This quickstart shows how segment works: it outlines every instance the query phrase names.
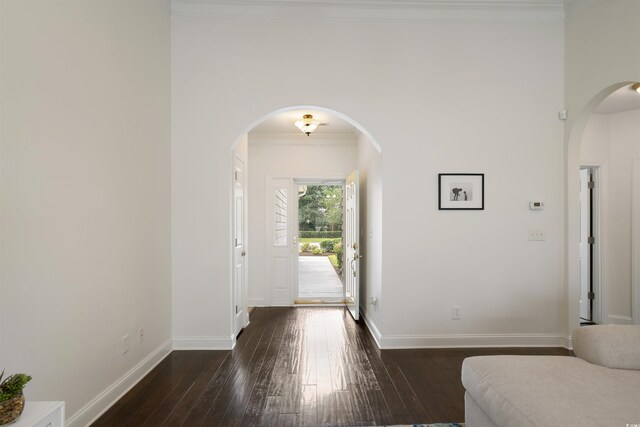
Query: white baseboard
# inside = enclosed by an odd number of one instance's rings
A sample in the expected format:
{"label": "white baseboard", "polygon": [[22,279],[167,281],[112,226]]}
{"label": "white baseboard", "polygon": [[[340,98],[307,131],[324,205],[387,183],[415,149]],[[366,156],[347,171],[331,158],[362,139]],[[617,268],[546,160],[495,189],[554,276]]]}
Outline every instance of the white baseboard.
{"label": "white baseboard", "polygon": [[361,307],[360,314],[380,349],[439,348],[509,347],[563,347],[567,349],[572,349],[571,336],[551,334],[468,334],[464,335],[456,334],[426,335],[407,335],[383,336],[371,318],[366,316],[365,312]]}
{"label": "white baseboard", "polygon": [[569,350],[573,350],[572,343],[572,336],[565,336],[567,337],[563,337],[564,343],[562,346],[567,349]]}
{"label": "white baseboard", "polygon": [[172,351],[171,340],[167,340],[140,362],[110,386],[93,399],[77,412],[70,417],[66,422],[67,427],[81,427],[88,426],[92,423],[106,411],[140,381]]}
{"label": "white baseboard", "polygon": [[489,347],[566,347],[567,343],[567,337],[561,335],[545,334],[469,334],[465,335],[457,334],[443,334],[439,335],[400,335],[382,336],[380,340],[380,349],[437,348]]}
{"label": "white baseboard", "polygon": [[632,325],[633,321],[632,317],[620,315],[611,314],[608,316],[609,322],[609,324],[626,325]]}
{"label": "white baseboard", "polygon": [[361,316],[373,337],[379,349],[382,348],[381,345],[381,334],[379,330],[375,324],[370,318],[365,315],[365,311],[364,311],[361,306],[360,310]]}
{"label": "white baseboard", "polygon": [[234,348],[236,341],[235,336],[231,335],[227,337],[221,336],[203,336],[181,337],[177,337],[173,339],[173,350],[230,350]]}

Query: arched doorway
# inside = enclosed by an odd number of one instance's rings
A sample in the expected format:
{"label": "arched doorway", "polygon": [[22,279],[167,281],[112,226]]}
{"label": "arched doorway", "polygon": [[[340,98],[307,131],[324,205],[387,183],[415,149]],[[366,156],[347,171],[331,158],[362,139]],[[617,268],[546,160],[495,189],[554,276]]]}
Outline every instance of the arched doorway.
{"label": "arched doorway", "polygon": [[[298,280],[302,275],[299,269],[300,224],[297,220],[299,189],[307,185],[344,187],[346,191],[351,170],[360,170],[360,176],[354,180],[359,189],[362,208],[357,222],[347,221],[348,208],[344,210],[345,223],[356,229],[354,244],[345,245],[342,265],[338,266],[332,262],[338,273],[344,270],[344,297],[339,302],[351,301],[351,308],[357,310],[370,295],[378,295],[381,284],[381,217],[382,202],[381,147],[365,129],[348,116],[327,108],[314,106],[291,106],[274,111],[252,122],[232,145],[232,210],[231,214],[232,270],[232,317],[233,333],[237,334],[248,322],[248,306],[292,305],[300,300]],[[320,124],[314,133],[306,135],[294,125],[306,114],[312,115]],[[361,292],[350,292],[351,272],[357,272]],[[362,265],[356,267],[363,253]]]}
{"label": "arched doorway", "polygon": [[[639,322],[638,263],[631,253],[631,243],[638,246],[637,225],[631,225],[631,218],[617,218],[612,214],[626,210],[626,203],[630,214],[632,202],[636,204],[640,193],[632,198],[630,194],[616,194],[617,188],[634,185],[632,164],[634,155],[628,150],[623,151],[617,137],[610,144],[616,144],[615,155],[609,158],[609,138],[608,123],[617,124],[628,120],[627,116],[638,110],[639,106],[623,106],[618,109],[602,108],[615,96],[626,93],[640,101],[640,95],[632,91],[633,80],[610,85],[598,93],[590,100],[576,119],[568,135],[566,150],[566,194],[567,230],[566,235],[567,273],[568,329],[569,334],[579,325],[585,313],[585,297],[590,294],[585,291],[585,275],[594,274],[602,285],[590,296],[595,299],[593,323],[617,323],[626,324]],[[591,173],[600,174],[600,184],[588,184],[595,187],[595,199],[594,215],[597,227],[603,231],[600,236],[592,236],[589,242],[591,254],[585,250],[585,220],[590,217],[584,214],[586,206],[593,202],[585,202],[585,190],[581,201],[579,189],[581,185],[581,169],[583,177]],[[600,148],[600,153],[595,149],[598,145],[593,136],[597,129],[601,129],[608,146]],[[617,289],[621,279],[617,273],[623,270],[627,275],[628,291]],[[584,268],[586,259],[593,259],[594,263],[600,263],[600,267],[590,272]],[[624,239],[629,239],[629,249],[625,249]],[[627,264],[619,261],[628,256]],[[634,249],[635,258],[637,258],[638,249]],[[616,208],[611,207],[612,199]],[[631,234],[632,228],[637,235]],[[593,250],[593,245],[600,249]],[[625,301],[630,303],[625,308]]]}

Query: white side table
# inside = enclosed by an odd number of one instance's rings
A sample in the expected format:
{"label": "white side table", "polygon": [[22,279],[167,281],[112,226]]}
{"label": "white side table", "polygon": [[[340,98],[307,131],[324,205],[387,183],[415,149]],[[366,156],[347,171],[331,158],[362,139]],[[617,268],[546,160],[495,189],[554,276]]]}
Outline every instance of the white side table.
{"label": "white side table", "polygon": [[11,427],[64,427],[65,423],[65,413],[64,415],[65,406],[64,402],[46,401],[26,401],[24,411],[16,423],[11,424]]}

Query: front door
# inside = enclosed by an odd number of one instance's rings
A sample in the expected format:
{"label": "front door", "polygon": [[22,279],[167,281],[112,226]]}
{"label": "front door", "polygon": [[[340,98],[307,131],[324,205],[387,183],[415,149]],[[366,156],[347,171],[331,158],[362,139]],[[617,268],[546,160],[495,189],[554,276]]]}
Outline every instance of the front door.
{"label": "front door", "polygon": [[233,206],[233,228],[234,232],[233,241],[234,246],[233,255],[234,274],[233,278],[234,282],[234,331],[236,335],[248,324],[246,301],[246,281],[247,277],[246,270],[245,227],[244,162],[240,159],[234,156],[234,167],[233,176],[234,184],[233,197],[234,201]]}
{"label": "front door", "polygon": [[343,246],[344,250],[345,280],[345,300],[349,311],[355,320],[359,320],[359,268],[360,260],[359,227],[359,203],[358,196],[359,172],[356,170],[347,177],[345,184],[345,203],[344,242]]}

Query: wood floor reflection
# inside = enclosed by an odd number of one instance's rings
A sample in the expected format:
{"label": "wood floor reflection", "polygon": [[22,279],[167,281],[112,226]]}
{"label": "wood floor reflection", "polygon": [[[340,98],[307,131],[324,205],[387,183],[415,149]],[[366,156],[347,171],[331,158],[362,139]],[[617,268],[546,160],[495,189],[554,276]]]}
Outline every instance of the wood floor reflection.
{"label": "wood floor reflection", "polygon": [[257,308],[252,312],[251,323],[240,336],[234,351],[174,351],[97,421],[94,426],[331,426],[355,426],[446,422],[462,422],[464,418],[463,388],[459,377],[464,357],[493,354],[535,354],[568,355],[568,350],[524,348],[471,349],[378,350],[365,327],[354,322],[342,307],[302,307],[298,308]]}

